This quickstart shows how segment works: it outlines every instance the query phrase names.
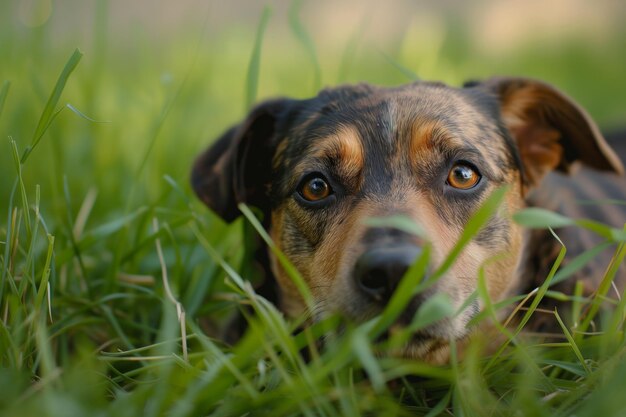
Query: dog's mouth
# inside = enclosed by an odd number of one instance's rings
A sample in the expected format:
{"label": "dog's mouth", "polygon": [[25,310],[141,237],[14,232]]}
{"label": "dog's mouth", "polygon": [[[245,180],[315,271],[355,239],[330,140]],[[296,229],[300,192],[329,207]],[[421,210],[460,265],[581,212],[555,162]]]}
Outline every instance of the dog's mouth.
{"label": "dog's mouth", "polygon": [[[430,318],[424,320],[424,316],[420,317],[420,310],[425,304],[425,298],[440,297],[436,291],[428,291],[414,296],[389,326],[383,330],[372,339],[372,346],[377,355],[424,361],[437,364],[444,364],[448,358],[450,339],[458,340],[466,337],[469,331],[465,326],[466,322],[455,314],[441,314],[438,319],[432,317],[432,308],[429,313]],[[326,310],[322,308],[315,316],[315,321],[322,320],[328,317],[336,316],[339,322],[337,329],[339,334],[363,324],[371,330],[370,321],[376,321],[385,314],[385,307],[371,303],[357,303],[345,304],[335,310]],[[319,306],[328,307],[328,303],[323,303]]]}
{"label": "dog's mouth", "polygon": [[444,362],[447,358],[449,343],[449,339],[433,332],[431,329],[427,328],[416,331],[412,331],[400,325],[395,324],[378,337],[376,345],[379,347],[381,353],[392,356],[405,358],[426,360],[435,363]]}
{"label": "dog's mouth", "polygon": [[438,319],[426,324],[419,318],[419,309],[424,306],[422,298],[416,296],[405,309],[388,328],[377,337],[375,344],[382,354],[411,359],[418,359],[433,363],[443,363],[449,359],[449,349],[452,340],[460,342],[466,338],[470,332],[467,322],[472,316],[471,314],[460,317],[454,314],[442,316]]}

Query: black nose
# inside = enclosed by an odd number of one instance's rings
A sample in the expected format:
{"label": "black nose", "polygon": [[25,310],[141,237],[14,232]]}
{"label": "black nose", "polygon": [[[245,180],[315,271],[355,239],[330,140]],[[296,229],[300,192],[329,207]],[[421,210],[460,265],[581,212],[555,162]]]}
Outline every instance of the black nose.
{"label": "black nose", "polygon": [[404,245],[400,246],[382,247],[368,250],[359,257],[355,265],[354,276],[358,289],[376,302],[384,302],[388,301],[398,285],[401,279],[416,259],[421,252],[421,248],[413,245]]}

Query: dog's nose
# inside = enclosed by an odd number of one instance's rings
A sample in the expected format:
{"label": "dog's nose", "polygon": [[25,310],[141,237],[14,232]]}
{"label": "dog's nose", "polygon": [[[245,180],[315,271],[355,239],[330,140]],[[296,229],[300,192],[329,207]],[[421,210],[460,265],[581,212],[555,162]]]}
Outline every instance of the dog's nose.
{"label": "dog's nose", "polygon": [[359,257],[355,265],[354,276],[358,288],[371,299],[377,302],[384,302],[388,301],[398,285],[401,279],[422,251],[418,246],[410,245],[403,245],[401,246],[382,247],[368,250]]}

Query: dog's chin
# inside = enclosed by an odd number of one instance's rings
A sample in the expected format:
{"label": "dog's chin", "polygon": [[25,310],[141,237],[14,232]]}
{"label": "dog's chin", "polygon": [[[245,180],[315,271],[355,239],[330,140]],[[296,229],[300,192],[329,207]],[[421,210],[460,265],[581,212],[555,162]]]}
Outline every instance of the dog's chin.
{"label": "dog's chin", "polygon": [[409,338],[398,345],[393,345],[395,332],[402,331],[403,325],[394,324],[385,332],[381,336],[377,341],[380,342],[381,354],[396,357],[408,359],[415,359],[434,364],[443,364],[448,362],[450,349],[449,350],[449,339],[454,336],[447,337],[442,328],[427,328],[416,332],[410,335]]}
{"label": "dog's chin", "polygon": [[449,362],[450,354],[450,346],[448,341],[440,339],[428,339],[416,341],[411,341],[401,348],[390,352],[393,356],[402,357],[402,358],[419,360],[436,365],[445,364]]}
{"label": "dog's chin", "polygon": [[[449,362],[450,352],[450,339],[460,340],[468,336],[468,331],[459,323],[455,323],[447,317],[413,333],[406,340],[406,335],[402,336],[402,341],[394,340],[396,335],[403,332],[406,328],[410,326],[416,309],[403,312],[390,327],[379,336],[375,342],[377,354],[384,356],[391,356],[400,358],[420,360],[435,365],[445,364]],[[350,309],[341,309],[339,315],[355,324],[362,323],[374,318],[382,313],[381,309],[371,306],[371,308],[348,311]],[[327,311],[318,311],[316,317],[317,321],[327,315]]]}

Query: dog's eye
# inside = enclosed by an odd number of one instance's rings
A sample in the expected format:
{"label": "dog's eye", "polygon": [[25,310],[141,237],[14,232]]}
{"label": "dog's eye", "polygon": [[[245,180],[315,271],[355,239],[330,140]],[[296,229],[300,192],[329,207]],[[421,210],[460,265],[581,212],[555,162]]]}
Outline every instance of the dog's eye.
{"label": "dog's eye", "polygon": [[481,175],[471,166],[465,163],[458,162],[454,165],[450,171],[447,178],[447,184],[453,187],[458,189],[465,190],[472,188],[477,185],[481,178]]}
{"label": "dog's eye", "polygon": [[314,176],[305,180],[299,188],[299,194],[306,200],[310,202],[315,202],[320,201],[328,197],[331,193],[331,188],[324,178],[318,176]]}

